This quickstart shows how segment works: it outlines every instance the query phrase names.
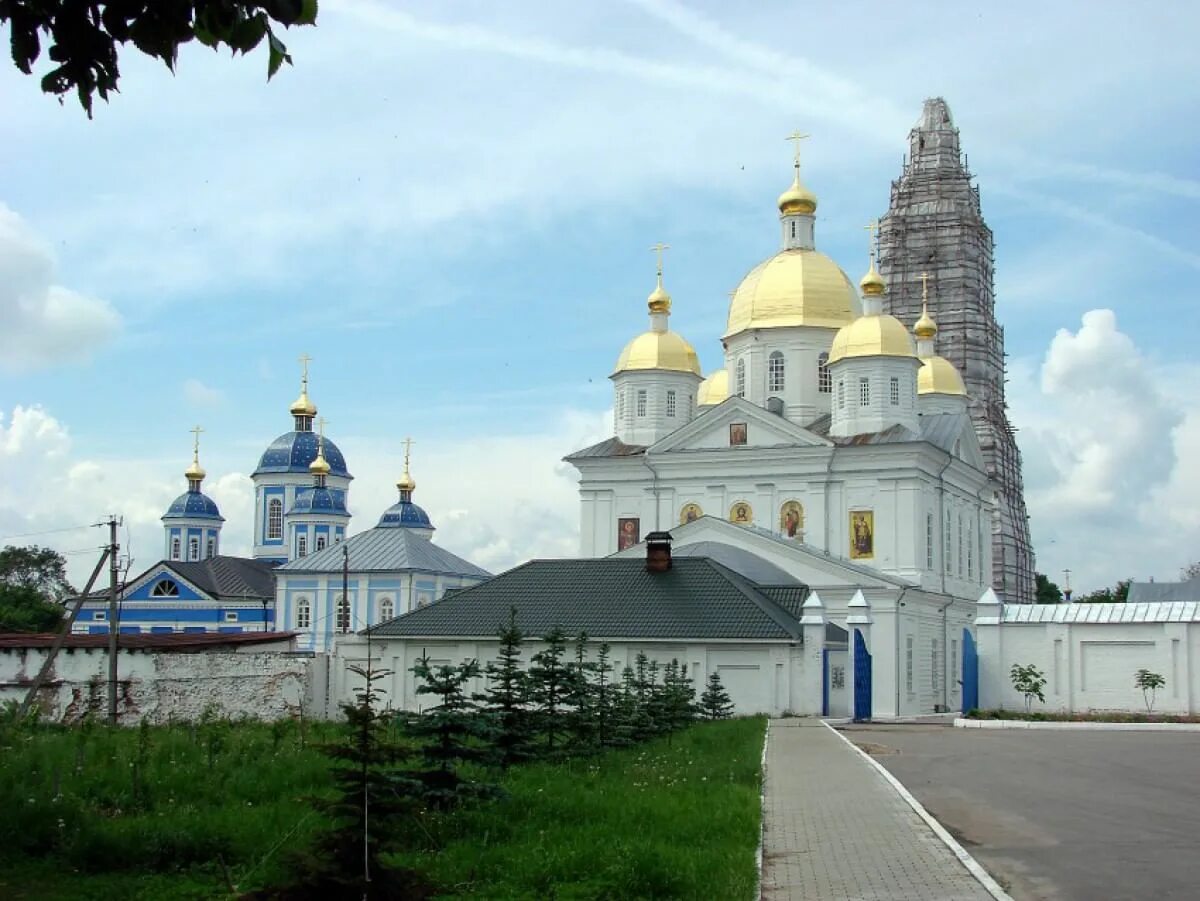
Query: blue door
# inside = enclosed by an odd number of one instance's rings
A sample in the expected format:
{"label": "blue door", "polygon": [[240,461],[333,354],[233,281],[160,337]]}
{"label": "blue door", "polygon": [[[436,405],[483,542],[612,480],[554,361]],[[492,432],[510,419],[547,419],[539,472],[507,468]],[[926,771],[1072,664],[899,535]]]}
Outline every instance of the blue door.
{"label": "blue door", "polygon": [[963,651],[962,666],[962,711],[965,715],[971,710],[977,708],[979,704],[978,679],[978,656],[975,641],[969,629],[964,629],[962,647]]}
{"label": "blue door", "polygon": [[821,715],[827,718],[830,714],[829,695],[829,648],[822,648],[822,704]]}
{"label": "blue door", "polygon": [[861,630],[855,629],[854,634],[853,660],[854,682],[853,717],[855,721],[865,721],[871,719],[872,713],[871,656],[868,652]]}

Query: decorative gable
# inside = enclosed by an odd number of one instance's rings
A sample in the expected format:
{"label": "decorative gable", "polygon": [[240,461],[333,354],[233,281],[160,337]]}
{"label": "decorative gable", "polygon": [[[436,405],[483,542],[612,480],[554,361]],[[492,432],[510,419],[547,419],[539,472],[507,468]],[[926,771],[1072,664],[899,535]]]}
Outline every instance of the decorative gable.
{"label": "decorative gable", "polygon": [[181,577],[167,566],[163,565],[150,569],[135,581],[123,596],[125,600],[148,601],[204,601],[213,600],[209,596]]}
{"label": "decorative gable", "polygon": [[651,446],[649,453],[689,450],[715,450],[735,448],[757,448],[829,446],[831,442],[776,414],[771,413],[741,397],[731,397],[709,410],[699,415],[688,424]]}

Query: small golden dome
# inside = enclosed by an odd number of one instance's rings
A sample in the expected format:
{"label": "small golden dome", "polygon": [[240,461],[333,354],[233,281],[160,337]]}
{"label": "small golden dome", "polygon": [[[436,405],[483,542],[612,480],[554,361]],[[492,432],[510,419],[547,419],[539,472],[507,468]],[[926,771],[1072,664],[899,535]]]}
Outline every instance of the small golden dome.
{"label": "small golden dome", "polygon": [[310,400],[306,390],[302,390],[301,394],[293,403],[289,409],[292,415],[316,416],[317,411],[315,404]]}
{"label": "small golden dome", "polygon": [[701,372],[698,356],[690,343],[679,334],[669,331],[657,332],[648,330],[628,343],[619,356],[613,375],[626,371],[656,369],[689,372],[699,376]]}
{"label": "small golden dome", "polygon": [[886,284],[883,278],[875,267],[873,258],[868,271],[862,278],[859,284],[863,294],[867,296],[882,296],[886,291]]}
{"label": "small golden dome", "polygon": [[900,321],[891,315],[873,315],[861,317],[838,331],[833,341],[828,361],[831,365],[840,359],[876,356],[915,357],[915,349],[910,334]]}
{"label": "small golden dome", "polygon": [[779,196],[778,203],[781,215],[792,215],[799,214],[810,215],[814,213],[817,207],[817,196],[801,183],[798,169],[791,186]]}
{"label": "small golden dome", "polygon": [[320,449],[317,456],[309,466],[310,473],[314,475],[328,475],[331,469],[330,465],[327,461],[323,454],[323,449]]}
{"label": "small golden dome", "polygon": [[967,392],[962,378],[956,367],[944,357],[935,355],[924,359],[918,372],[917,387],[919,395],[938,394],[965,396]]}
{"label": "small golden dome", "polygon": [[729,378],[727,368],[722,368],[715,371],[702,381],[697,390],[697,406],[711,406],[721,403],[729,397]]}
{"label": "small golden dome", "polygon": [[669,313],[671,306],[671,297],[664,287],[660,276],[656,287],[648,297],[648,305],[650,313]]}
{"label": "small golden dome", "polygon": [[931,339],[935,337],[938,329],[936,324],[928,312],[927,304],[923,303],[922,314],[914,326],[914,333],[918,338],[927,339]]}
{"label": "small golden dome", "polygon": [[192,480],[203,480],[207,473],[195,458],[185,471],[185,478]]}
{"label": "small golden dome", "polygon": [[402,491],[407,491],[411,492],[415,489],[416,485],[415,481],[407,470],[404,473],[396,483],[398,489]]}
{"label": "small golden dome", "polygon": [[724,339],[750,328],[813,326],[840,328],[861,315],[861,302],[851,280],[830,258],[814,250],[793,249],[782,251],[752,269],[743,279],[733,294]]}

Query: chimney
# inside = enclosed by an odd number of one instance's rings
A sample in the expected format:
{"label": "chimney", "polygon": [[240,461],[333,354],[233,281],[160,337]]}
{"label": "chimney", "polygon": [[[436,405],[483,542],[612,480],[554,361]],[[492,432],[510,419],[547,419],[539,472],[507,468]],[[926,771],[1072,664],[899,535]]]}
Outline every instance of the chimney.
{"label": "chimney", "polygon": [[672,565],[671,552],[671,545],[672,537],[669,532],[661,531],[648,533],[645,540],[647,552],[646,559],[646,570],[651,573],[661,573],[670,570]]}

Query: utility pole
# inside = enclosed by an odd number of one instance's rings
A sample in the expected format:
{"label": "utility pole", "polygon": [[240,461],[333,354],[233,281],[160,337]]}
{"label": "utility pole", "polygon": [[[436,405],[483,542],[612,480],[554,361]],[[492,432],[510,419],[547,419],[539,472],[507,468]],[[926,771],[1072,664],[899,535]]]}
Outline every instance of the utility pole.
{"label": "utility pole", "polygon": [[109,612],[108,616],[109,626],[108,654],[109,658],[108,689],[108,714],[110,726],[117,726],[118,637],[119,627],[118,616],[118,555],[117,530],[120,520],[114,515],[110,515],[107,523],[109,527],[109,543],[108,550],[110,573]]}

